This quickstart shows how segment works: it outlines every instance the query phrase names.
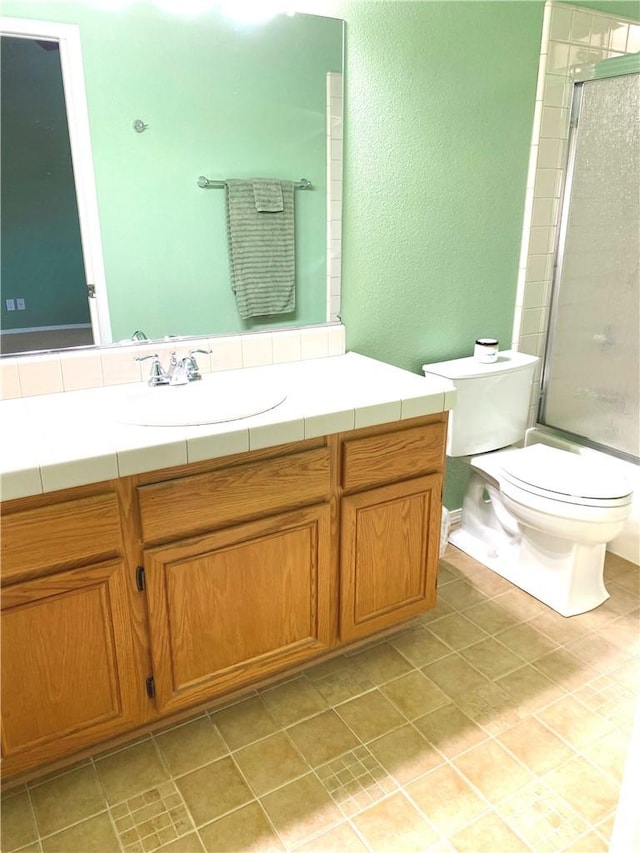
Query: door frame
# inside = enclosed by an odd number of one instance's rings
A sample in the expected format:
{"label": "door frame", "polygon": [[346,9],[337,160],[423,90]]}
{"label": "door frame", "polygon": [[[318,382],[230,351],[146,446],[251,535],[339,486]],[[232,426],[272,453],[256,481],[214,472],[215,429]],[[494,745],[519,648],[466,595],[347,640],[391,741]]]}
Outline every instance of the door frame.
{"label": "door frame", "polygon": [[59,43],[60,57],[76,195],[89,308],[95,346],[112,343],[112,336],[106,288],[97,197],[80,37],[79,25],[8,17],[0,17],[0,31],[2,35],[38,40],[55,41]]}

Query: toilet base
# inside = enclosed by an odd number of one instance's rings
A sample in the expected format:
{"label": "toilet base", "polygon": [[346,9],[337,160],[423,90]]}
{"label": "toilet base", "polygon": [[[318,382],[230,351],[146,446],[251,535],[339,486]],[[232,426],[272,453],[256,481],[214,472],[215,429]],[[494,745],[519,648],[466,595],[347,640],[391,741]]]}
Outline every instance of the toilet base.
{"label": "toilet base", "polygon": [[589,611],[601,605],[609,596],[603,581],[603,568],[606,545],[580,545],[543,534],[528,536],[526,540],[519,537],[502,543],[488,542],[465,530],[463,517],[463,526],[452,532],[448,541],[494,572],[536,598],[563,616],[568,617]]}

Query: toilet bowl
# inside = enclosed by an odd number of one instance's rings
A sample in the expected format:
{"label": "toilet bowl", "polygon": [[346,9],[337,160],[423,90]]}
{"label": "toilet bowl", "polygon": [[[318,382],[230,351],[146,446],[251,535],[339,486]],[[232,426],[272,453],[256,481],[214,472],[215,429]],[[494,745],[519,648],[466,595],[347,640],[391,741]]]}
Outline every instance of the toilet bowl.
{"label": "toilet bowl", "polygon": [[469,478],[463,502],[461,526],[450,534],[449,541],[472,557],[563,615],[570,616],[593,609],[608,599],[603,577],[606,544],[618,535],[631,512],[632,490],[626,479],[611,471],[605,461],[599,463],[580,454],[539,443],[518,447],[525,435],[531,384],[540,359],[520,353],[505,352],[492,364],[481,364],[469,358],[422,366],[425,374],[446,377],[455,383],[457,394],[456,406],[450,418],[447,440],[447,456],[471,456]]}
{"label": "toilet bowl", "polygon": [[629,515],[631,506],[631,490],[626,480],[612,474],[605,466],[591,463],[576,454],[539,444],[521,449],[509,449],[488,453],[471,460],[472,472],[463,507],[462,526],[450,536],[450,542],[566,617],[594,609],[609,597],[602,577],[606,543],[617,536]]}

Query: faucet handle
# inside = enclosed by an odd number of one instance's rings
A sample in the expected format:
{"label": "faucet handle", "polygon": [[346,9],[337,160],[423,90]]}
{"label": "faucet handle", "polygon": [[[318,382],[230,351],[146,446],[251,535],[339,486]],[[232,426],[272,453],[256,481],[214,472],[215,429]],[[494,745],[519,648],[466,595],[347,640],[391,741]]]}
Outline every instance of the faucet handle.
{"label": "faucet handle", "polygon": [[194,381],[202,379],[199,367],[195,358],[195,354],[210,354],[213,350],[195,349],[190,351],[187,357],[183,361],[189,381]]}
{"label": "faucet handle", "polygon": [[149,355],[135,357],[134,361],[141,362],[149,359],[153,359],[151,366],[150,376],[147,384],[151,386],[165,385],[169,383],[169,378],[161,364],[157,353],[155,354],[147,354]]}

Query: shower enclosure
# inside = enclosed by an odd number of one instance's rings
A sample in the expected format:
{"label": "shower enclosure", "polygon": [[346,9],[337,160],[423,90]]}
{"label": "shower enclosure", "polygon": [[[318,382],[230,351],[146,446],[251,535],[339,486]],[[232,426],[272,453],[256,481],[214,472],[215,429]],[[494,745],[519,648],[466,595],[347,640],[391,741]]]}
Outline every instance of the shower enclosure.
{"label": "shower enclosure", "polygon": [[574,88],[566,179],[556,261],[547,352],[543,376],[539,422],[590,445],[637,463],[640,451],[640,99],[640,55],[605,60],[576,73]]}

